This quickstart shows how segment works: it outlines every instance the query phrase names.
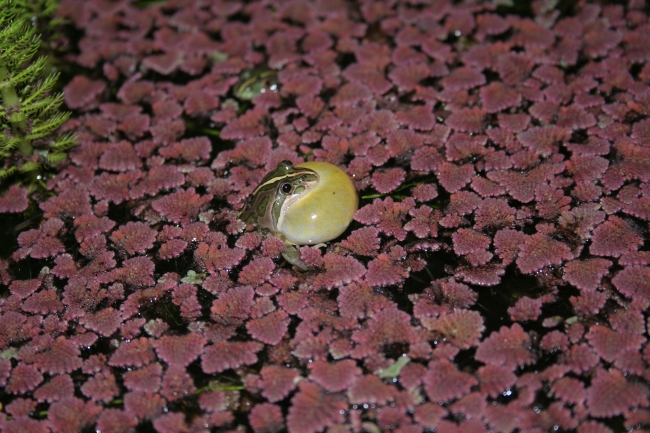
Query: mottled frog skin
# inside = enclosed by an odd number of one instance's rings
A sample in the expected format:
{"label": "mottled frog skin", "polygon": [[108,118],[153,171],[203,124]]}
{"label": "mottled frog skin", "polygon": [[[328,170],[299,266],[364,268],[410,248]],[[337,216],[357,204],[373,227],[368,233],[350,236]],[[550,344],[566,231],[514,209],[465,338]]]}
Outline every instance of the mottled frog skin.
{"label": "mottled frog skin", "polygon": [[240,214],[240,219],[248,224],[253,223],[263,232],[281,239],[285,246],[283,256],[289,262],[303,269],[309,268],[300,258],[296,245],[317,245],[337,238],[347,229],[358,207],[358,197],[352,181],[346,173],[335,165],[325,162],[307,162],[294,166],[290,161],[281,161],[276,169],[266,175],[252,193],[246,205]]}

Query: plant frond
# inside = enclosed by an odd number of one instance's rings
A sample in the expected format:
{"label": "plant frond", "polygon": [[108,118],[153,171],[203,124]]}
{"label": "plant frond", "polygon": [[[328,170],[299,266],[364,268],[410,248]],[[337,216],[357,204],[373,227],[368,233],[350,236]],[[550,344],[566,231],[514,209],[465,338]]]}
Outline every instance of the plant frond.
{"label": "plant frond", "polygon": [[32,125],[32,129],[30,133],[26,136],[26,139],[34,141],[33,140],[44,137],[50,134],[60,127],[62,123],[66,121],[70,117],[71,113],[67,112],[63,113],[59,113],[55,114],[45,121],[36,123]]}
{"label": "plant frond", "polygon": [[13,113],[9,119],[10,123],[15,124],[24,121],[26,118],[24,113],[17,111]]}
{"label": "plant frond", "polygon": [[5,64],[9,64],[15,66],[19,66],[33,57],[40,45],[40,39],[33,28],[26,25],[19,21],[15,21],[7,28],[11,29],[11,35],[6,35],[0,34],[0,38],[10,36],[2,45],[3,50],[0,51],[0,58]]}
{"label": "plant frond", "polygon": [[0,169],[0,179],[8,177],[15,173],[17,170],[15,166],[12,166],[12,167]]}
{"label": "plant frond", "polygon": [[20,169],[20,171],[24,173],[32,171],[38,170],[41,168],[41,164],[31,161],[29,161],[24,163]]}
{"label": "plant frond", "polygon": [[29,93],[31,93],[26,97],[22,100],[23,107],[29,106],[32,102],[38,99],[51,90],[58,78],[59,74],[49,74],[44,80],[40,80]]}
{"label": "plant frond", "polygon": [[43,69],[45,65],[46,61],[46,57],[40,57],[34,62],[28,65],[28,66],[14,74],[9,80],[9,84],[15,86],[22,83],[26,82],[30,82],[37,78]]}
{"label": "plant frond", "polygon": [[21,109],[21,111],[28,115],[34,115],[34,113],[39,113],[39,116],[60,108],[63,101],[63,94],[59,94],[52,97],[48,97],[46,98],[28,105],[24,105]]}
{"label": "plant frond", "polygon": [[66,159],[67,155],[68,154],[64,152],[60,152],[58,153],[53,153],[49,154],[46,158],[49,165],[53,166],[57,165]]}
{"label": "plant frond", "polygon": [[17,137],[14,137],[6,139],[6,141],[0,142],[0,148],[4,151],[9,151],[14,149],[19,145],[22,140],[21,138]]}
{"label": "plant frond", "polygon": [[77,137],[74,133],[68,132],[59,137],[55,139],[50,149],[55,152],[64,152],[75,146],[77,143]]}

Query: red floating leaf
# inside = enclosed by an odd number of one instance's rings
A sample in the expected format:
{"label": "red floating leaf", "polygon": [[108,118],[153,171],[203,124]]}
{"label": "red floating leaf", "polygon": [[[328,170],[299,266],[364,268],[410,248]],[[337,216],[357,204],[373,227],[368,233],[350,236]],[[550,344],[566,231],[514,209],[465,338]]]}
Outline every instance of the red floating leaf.
{"label": "red floating leaf", "polygon": [[616,274],[616,276],[611,280],[618,290],[625,295],[644,305],[648,305],[650,302],[650,268],[646,266],[629,266]]}
{"label": "red floating leaf", "polygon": [[569,349],[560,357],[559,362],[565,364],[578,374],[589,370],[595,366],[599,361],[600,357],[584,343],[579,345],[574,345]]}
{"label": "red floating leaf", "polygon": [[168,241],[161,244],[157,254],[160,259],[166,260],[178,257],[185,251],[188,245],[186,241],[179,239],[173,239]]}
{"label": "red floating leaf", "polygon": [[615,416],[640,406],[644,407],[648,406],[648,390],[646,386],[641,383],[630,383],[627,378],[617,370],[612,369],[609,372],[602,369],[598,369],[587,391],[587,398],[586,403],[590,410],[590,414],[595,417],[610,417]]}
{"label": "red floating leaf", "polygon": [[590,253],[596,255],[618,257],[623,254],[637,249],[643,242],[642,238],[622,219],[615,216],[610,216],[608,220],[598,226],[594,231],[592,238],[592,243],[589,249]]}
{"label": "red floating leaf", "polygon": [[365,278],[366,281],[370,286],[377,287],[399,284],[409,276],[409,270],[399,263],[395,261],[387,254],[381,254],[368,263],[368,269]]}
{"label": "red floating leaf", "polygon": [[25,211],[27,208],[29,203],[28,198],[28,189],[19,187],[18,185],[11,185],[0,197],[0,213],[16,213]]}
{"label": "red floating leaf", "polygon": [[556,397],[569,404],[581,404],[585,402],[586,395],[583,382],[577,379],[570,377],[563,377],[556,381],[551,387],[551,391]]}
{"label": "red floating leaf", "polygon": [[123,367],[128,366],[141,367],[149,363],[155,359],[155,355],[150,343],[149,339],[143,337],[141,338],[122,343],[112,355],[108,363],[110,366]]}
{"label": "red floating leaf", "polygon": [[190,433],[190,429],[185,422],[185,414],[178,412],[168,412],[153,419],[153,426],[158,433]]}
{"label": "red floating leaf", "polygon": [[3,433],[48,433],[52,431],[47,427],[47,423],[44,421],[38,421],[30,418],[24,417],[19,417],[7,420],[3,419],[2,426],[3,424]]}
{"label": "red floating leaf", "polygon": [[123,376],[124,384],[129,390],[154,393],[158,392],[160,388],[162,379],[162,367],[158,362],[144,367],[126,372]]}
{"label": "red floating leaf", "polygon": [[131,392],[124,394],[124,410],[128,413],[142,420],[148,420],[156,418],[160,414],[162,413],[166,405],[166,400],[157,393],[155,394],[140,392]]}
{"label": "red floating leaf", "polygon": [[109,337],[111,335],[118,329],[122,322],[122,320],[120,312],[109,307],[101,310],[94,314],[84,316],[80,321],[86,328],[92,330],[105,337]]}
{"label": "red floating leaf", "polygon": [[350,317],[361,318],[372,315],[393,304],[386,297],[376,294],[372,288],[368,285],[361,282],[339,288],[339,295],[337,299],[341,316],[346,317]]}
{"label": "red floating leaf", "polygon": [[260,374],[262,378],[260,385],[262,396],[272,403],[282,400],[295,388],[299,381],[300,375],[298,370],[272,365],[263,367],[260,371]]}
{"label": "red floating leaf", "polygon": [[345,240],[341,241],[341,246],[348,249],[354,253],[354,254],[368,256],[374,256],[377,254],[380,244],[380,240],[378,236],[380,231],[375,227],[364,227],[353,231]]}
{"label": "red floating leaf", "polygon": [[610,260],[598,259],[590,259],[582,261],[578,260],[574,260],[567,263],[564,267],[564,274],[563,279],[578,288],[582,290],[592,291],[597,289],[603,276],[608,275],[608,270],[612,263]]}
{"label": "red floating leaf", "polygon": [[112,175],[106,172],[95,178],[92,184],[88,186],[90,193],[97,199],[110,201],[119,204],[130,198],[130,189],[143,174],[139,171],[129,172]]}
{"label": "red floating leaf", "polygon": [[440,80],[440,84],[447,89],[454,91],[459,90],[467,90],[485,84],[486,80],[485,76],[478,70],[468,67],[460,67],[455,69],[450,75]]}
{"label": "red floating leaf", "polygon": [[352,106],[360,102],[372,99],[373,95],[371,90],[364,84],[360,82],[351,82],[340,87],[330,101],[331,105],[335,107],[344,106]]}
{"label": "red floating leaf", "polygon": [[534,152],[538,155],[545,156],[550,156],[552,153],[557,151],[557,144],[567,142],[570,137],[570,130],[566,128],[562,128],[555,126],[546,126],[544,127],[531,127],[524,131],[517,134],[517,138],[523,146]]}
{"label": "red floating leaf", "polygon": [[406,173],[400,168],[393,168],[391,169],[386,169],[382,171],[375,171],[371,181],[373,186],[378,192],[383,194],[391,192],[395,189],[404,181]]}
{"label": "red floating leaf", "polygon": [[99,162],[100,169],[121,172],[133,170],[140,168],[142,164],[141,160],[136,153],[131,143],[126,141],[122,141],[113,144],[101,155]]}
{"label": "red floating leaf", "polygon": [[171,366],[164,372],[160,394],[169,401],[177,401],[185,396],[193,394],[196,390],[192,377],[189,374],[183,367],[175,366]]}
{"label": "red floating leaf", "polygon": [[74,396],[75,387],[69,374],[65,374],[55,376],[35,391],[33,396],[40,402],[46,402],[51,403],[66,398]]}
{"label": "red floating leaf", "polygon": [[102,406],[97,406],[91,402],[87,402],[75,397],[71,397],[52,403],[49,408],[47,416],[48,426],[56,433],[79,432],[84,428],[92,424],[102,410]]}
{"label": "red floating leaf", "polygon": [[484,393],[495,399],[513,387],[517,380],[517,376],[508,367],[493,365],[488,365],[478,369],[477,375],[480,382],[481,390]]}
{"label": "red floating leaf", "polygon": [[326,390],[330,392],[339,392],[348,389],[358,376],[362,375],[362,370],[357,366],[355,361],[347,359],[337,362],[317,361],[309,365],[311,372],[309,378],[320,385]]}
{"label": "red floating leaf", "polygon": [[432,184],[420,184],[413,188],[412,193],[413,197],[417,200],[421,202],[427,202],[434,199],[438,196],[438,192],[436,186]]}
{"label": "red floating leaf", "polygon": [[430,105],[423,106],[416,106],[406,111],[400,111],[394,114],[398,123],[402,125],[416,130],[429,131],[435,126],[436,122]]}
{"label": "red floating leaf", "polygon": [[13,295],[23,299],[28,297],[36,291],[41,285],[41,279],[31,279],[29,280],[16,280],[11,282],[9,289],[12,294]]}
{"label": "red floating leaf", "polygon": [[394,398],[395,388],[385,384],[379,377],[372,375],[363,375],[354,381],[354,382],[347,390],[348,398],[351,404],[376,404],[383,405]]}
{"label": "red floating leaf", "polygon": [[150,126],[150,116],[145,114],[136,114],[127,117],[117,125],[117,130],[124,132],[128,138],[134,141],[138,138],[143,136],[149,130]]}
{"label": "red floating leaf", "polygon": [[324,271],[316,276],[314,284],[318,286],[323,286],[329,289],[339,287],[344,284],[348,284],[353,281],[357,281],[364,275],[366,271],[363,265],[351,256],[343,256],[327,253],[324,257]]}
{"label": "red floating leaf", "polygon": [[379,199],[375,199],[371,205],[366,205],[355,213],[355,220],[367,225],[376,224],[381,231],[387,235],[391,235],[400,240],[404,240],[408,232],[403,229],[402,222],[407,214],[415,205],[415,201],[409,198],[405,199],[400,202],[394,202],[391,197],[387,197],[383,202]]}
{"label": "red floating leaf", "polygon": [[141,256],[126,260],[122,263],[123,267],[116,270],[117,276],[118,279],[126,284],[138,287],[154,285],[154,281],[152,277],[155,267],[155,265],[152,260],[145,256]]}
{"label": "red floating leaf", "polygon": [[517,301],[514,306],[508,308],[508,313],[510,316],[511,320],[520,322],[529,321],[533,321],[537,319],[541,313],[542,302],[538,299],[534,299],[524,296]]}
{"label": "red floating leaf", "polygon": [[43,380],[43,376],[34,365],[21,363],[13,369],[6,387],[6,391],[13,394],[23,394],[36,388]]}
{"label": "red floating leaf", "polygon": [[281,410],[279,406],[267,403],[262,403],[254,406],[248,417],[250,425],[256,433],[273,433],[282,431],[284,428],[284,419]]}
{"label": "red floating leaf", "polygon": [[430,74],[429,68],[424,63],[414,63],[416,64],[401,65],[392,70],[388,75],[391,81],[396,84],[400,91],[409,92],[415,89],[423,79],[427,78]]}
{"label": "red floating leaf", "polygon": [[224,324],[240,325],[245,320],[249,318],[251,310],[254,304],[254,299],[255,293],[251,286],[243,286],[230,289],[220,295],[218,299],[214,301],[211,310],[213,319]]}
{"label": "red floating leaf", "polygon": [[454,193],[458,191],[470,182],[475,173],[473,165],[468,164],[460,166],[444,162],[438,166],[437,173],[440,184],[450,193]]}
{"label": "red floating leaf", "polygon": [[204,373],[209,374],[217,373],[244,365],[249,365],[257,362],[257,357],[256,353],[262,349],[262,344],[255,342],[230,342],[222,341],[206,347],[202,357],[201,365]]}
{"label": "red floating leaf", "polygon": [[44,218],[60,217],[64,218],[68,217],[75,218],[92,213],[88,192],[82,185],[63,190],[56,196],[50,198],[39,205],[44,212]]}
{"label": "red floating leaf", "polygon": [[119,392],[119,390],[113,374],[103,371],[97,372],[84,383],[81,387],[82,394],[94,401],[102,401],[106,403],[110,402]]}
{"label": "red floating leaf", "polygon": [[532,364],[535,360],[532,352],[530,351],[531,345],[530,337],[519,324],[515,323],[509,328],[505,327],[501,327],[500,331],[494,332],[486,339],[481,343],[476,352],[475,358],[480,361],[490,365],[501,365],[512,370],[520,366]]}
{"label": "red floating leaf", "polygon": [[205,339],[196,333],[191,333],[183,336],[165,336],[155,341],[153,345],[155,348],[159,358],[164,361],[172,367],[186,367],[203,353],[203,349],[206,343]]}
{"label": "red floating leaf", "polygon": [[186,190],[181,190],[156,200],[152,201],[152,208],[158,212],[164,217],[171,221],[183,224],[187,224],[197,216],[203,206],[212,200],[212,195],[209,194],[202,196],[196,193],[194,188],[190,188]]}
{"label": "red floating leaf", "polygon": [[270,278],[271,274],[275,269],[275,265],[272,259],[267,257],[263,257],[259,258],[256,258],[241,269],[239,276],[238,284],[259,286]]}
{"label": "red floating leaf", "polygon": [[516,210],[508,205],[506,201],[493,198],[486,198],[479,204],[474,216],[475,220],[475,230],[481,230],[490,227],[498,228],[507,227],[513,224],[515,219]]}
{"label": "red floating leaf", "polygon": [[390,307],[381,311],[373,316],[369,324],[367,329],[355,332],[352,337],[353,341],[366,345],[377,346],[401,342],[406,343],[410,343],[416,340],[416,336],[413,328],[410,323],[411,319],[410,315],[394,307]]}
{"label": "red floating leaf", "polygon": [[41,371],[51,374],[57,374],[70,373],[82,366],[82,361],[79,355],[79,347],[71,341],[61,336],[56,339],[50,348],[36,355],[35,364]]}
{"label": "red floating leaf", "polygon": [[405,225],[404,224],[404,229],[411,231],[419,238],[433,237],[437,237],[438,233],[438,229],[437,224],[440,218],[440,214],[437,212],[433,212],[433,209],[428,206],[424,205],[419,208],[413,208],[408,212],[414,218]]}
{"label": "red floating leaf", "polygon": [[641,344],[645,342],[645,338],[641,335],[629,334],[624,334],[614,331],[607,327],[599,325],[593,325],[590,329],[586,337],[594,351],[605,361],[612,362],[627,351],[639,351]]}
{"label": "red floating leaf", "polygon": [[130,198],[137,198],[142,197],[146,194],[152,195],[156,194],[161,190],[174,188],[183,185],[185,182],[185,176],[179,171],[177,167],[170,165],[164,165],[157,167],[152,167],[146,174],[146,176],[140,179],[139,183],[130,189]]}
{"label": "red floating leaf", "polygon": [[488,85],[481,88],[480,95],[483,106],[488,113],[495,113],[503,110],[507,108],[520,105],[521,97],[518,91],[500,82],[493,82]]}
{"label": "red floating leaf", "polygon": [[451,235],[454,245],[454,250],[457,254],[462,255],[479,252],[488,248],[491,242],[490,238],[474,230],[461,228]]}
{"label": "red floating leaf", "polygon": [[439,424],[442,419],[447,413],[445,409],[439,405],[431,402],[426,402],[416,407],[413,418],[418,424],[427,429],[434,430]]}
{"label": "red floating leaf", "polygon": [[385,79],[385,75],[383,71],[370,64],[353,63],[344,70],[342,76],[352,83],[362,83],[368,87],[375,93],[380,95],[388,91],[392,86],[389,81]]}
{"label": "red floating leaf", "polygon": [[478,381],[470,374],[458,371],[454,365],[448,361],[444,360],[442,361],[432,361],[423,379],[424,388],[430,400],[435,403],[445,403],[455,399],[459,399],[470,392],[471,387],[478,384]]}
{"label": "red floating leaf", "polygon": [[213,243],[210,245],[201,241],[194,253],[195,260],[206,270],[212,274],[222,270],[229,270],[237,265],[246,255],[246,251],[239,248],[229,248],[225,243]]}
{"label": "red floating leaf", "polygon": [[122,100],[126,104],[130,104],[149,97],[154,91],[154,85],[151,81],[126,81],[117,93],[118,98]]}
{"label": "red floating leaf", "polygon": [[134,427],[139,423],[136,419],[122,410],[109,408],[102,411],[97,420],[96,429],[104,433],[130,433],[134,431]]}
{"label": "red floating leaf", "polygon": [[496,63],[496,69],[505,83],[511,86],[515,86],[525,80],[532,71],[535,65],[535,63],[522,53],[509,53],[498,56],[498,59]]}
{"label": "red floating leaf", "polygon": [[457,310],[450,313],[441,315],[439,318],[421,318],[422,324],[428,329],[439,332],[452,344],[462,349],[467,349],[473,346],[478,346],[482,333],[485,328],[482,317],[478,312],[467,310]]}
{"label": "red floating leaf", "polygon": [[315,384],[307,381],[302,381],[299,386],[300,388],[299,392],[292,398],[291,403],[286,421],[288,430],[294,433],[315,433],[344,420],[343,414],[348,405],[346,401],[342,396],[335,394],[326,394],[322,388]]}
{"label": "red floating leaf", "polygon": [[173,49],[166,53],[162,54],[157,54],[148,56],[143,59],[142,63],[146,68],[151,69],[163,75],[169,75],[179,67],[183,63],[185,55],[183,51],[179,49]]}
{"label": "red floating leaf", "polygon": [[91,80],[83,75],[76,75],[63,90],[66,105],[71,109],[80,109],[94,101],[96,96],[102,93],[106,88],[106,84],[100,80]]}
{"label": "red floating leaf", "polygon": [[175,142],[168,146],[159,149],[159,154],[167,159],[182,159],[188,162],[190,162],[209,159],[211,148],[211,143],[207,137],[195,137],[193,138],[180,140],[179,142]]}
{"label": "red floating leaf", "polygon": [[390,132],[386,138],[386,149],[388,149],[389,155],[394,158],[395,157],[406,154],[411,151],[420,148],[424,143],[426,136],[410,130],[411,129],[398,129],[398,130]]}
{"label": "red floating leaf", "polygon": [[564,195],[563,191],[545,183],[541,183],[535,190],[535,196],[537,201],[536,208],[540,217],[546,219],[552,219],[558,216],[561,212],[568,211],[570,207],[571,198]]}
{"label": "red floating leaf", "polygon": [[454,130],[473,133],[480,132],[484,129],[485,126],[483,121],[486,113],[485,109],[481,107],[475,107],[471,108],[462,108],[454,112],[447,118],[445,123]]}
{"label": "red floating leaf", "polygon": [[520,252],[516,262],[520,270],[524,273],[532,273],[550,265],[560,265],[563,261],[572,259],[573,255],[570,249],[566,244],[562,243],[540,233],[537,233],[525,239],[524,243],[520,247]]}
{"label": "red floating leaf", "polygon": [[290,320],[286,312],[282,310],[278,310],[258,319],[253,319],[246,324],[246,327],[250,335],[254,338],[262,342],[273,346],[278,344],[286,334]]}

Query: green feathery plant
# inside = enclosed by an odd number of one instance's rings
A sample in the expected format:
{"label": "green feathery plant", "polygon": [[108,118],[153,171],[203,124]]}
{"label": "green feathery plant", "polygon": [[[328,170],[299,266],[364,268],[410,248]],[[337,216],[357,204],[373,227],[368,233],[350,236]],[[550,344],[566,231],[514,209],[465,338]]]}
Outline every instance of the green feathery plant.
{"label": "green feathery plant", "polygon": [[[43,177],[47,170],[64,160],[68,149],[75,145],[75,137],[71,134],[55,135],[56,130],[69,118],[70,113],[59,111],[64,98],[61,93],[52,94],[52,89],[56,82],[58,74],[43,75],[47,58],[42,56],[34,61],[33,58],[40,46],[40,38],[32,24],[28,19],[31,14],[26,5],[35,3],[16,0],[0,0],[0,188],[4,190],[7,186],[6,178],[14,174],[17,182],[28,187],[31,192],[44,185]],[[42,5],[45,11],[54,11],[53,0],[44,0],[37,3]]]}

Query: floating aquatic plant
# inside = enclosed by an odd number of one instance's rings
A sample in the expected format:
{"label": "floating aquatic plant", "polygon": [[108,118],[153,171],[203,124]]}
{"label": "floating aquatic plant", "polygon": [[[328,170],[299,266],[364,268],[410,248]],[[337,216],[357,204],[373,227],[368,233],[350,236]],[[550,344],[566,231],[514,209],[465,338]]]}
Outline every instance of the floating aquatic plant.
{"label": "floating aquatic plant", "polygon": [[[40,48],[40,38],[31,22],[25,19],[27,2],[3,1],[0,13],[0,145],[0,176],[5,191],[12,182],[10,176],[17,176],[15,184],[25,186],[30,193],[45,186],[45,176],[51,168],[65,159],[67,152],[76,142],[71,132],[57,135],[56,131],[69,118],[70,113],[60,110],[64,94],[53,94],[52,90],[58,78],[58,74],[42,75],[47,61],[46,57],[33,58]],[[0,200],[7,203],[3,210],[12,212],[25,210],[27,202],[20,206],[11,206],[10,197],[2,197]],[[53,2],[45,2],[45,12],[52,11],[58,6]]]}
{"label": "floating aquatic plant", "polygon": [[[78,113],[63,127],[78,132],[82,144],[71,151],[70,162],[46,184],[55,195],[42,202],[43,223],[19,235],[17,249],[0,261],[0,385],[5,391],[0,421],[1,431],[136,431],[147,428],[163,433],[249,428],[257,432],[379,431],[499,432],[575,431],[579,433],[642,429],[650,426],[648,321],[650,257],[646,246],[650,171],[647,148],[650,69],[648,14],[641,0],[608,6],[585,1],[557,11],[551,1],[534,1],[523,18],[487,2],[303,2],[169,1],[142,11],[129,2],[64,0],[60,12],[79,28],[80,39],[68,59],[90,70],[65,85],[65,102]],[[283,241],[246,229],[237,216],[254,187],[280,161],[328,160],[352,176],[362,204],[347,232],[324,247],[304,246],[298,252],[311,271],[295,270],[282,260]],[[277,69],[277,90],[239,98],[237,90],[247,71]],[[26,196],[13,188],[15,201]]]}

